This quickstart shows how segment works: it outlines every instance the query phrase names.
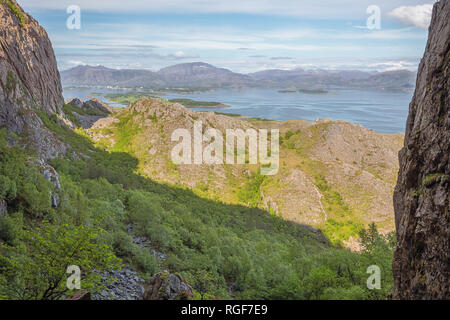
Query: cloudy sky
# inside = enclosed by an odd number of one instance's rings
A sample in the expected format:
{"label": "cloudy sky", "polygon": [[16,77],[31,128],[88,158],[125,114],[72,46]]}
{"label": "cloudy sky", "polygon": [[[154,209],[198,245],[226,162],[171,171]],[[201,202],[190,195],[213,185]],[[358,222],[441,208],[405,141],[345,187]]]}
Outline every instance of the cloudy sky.
{"label": "cloudy sky", "polygon": [[[433,0],[220,0],[18,0],[25,10],[31,14],[46,28],[52,41],[57,57],[59,68],[63,70],[82,64],[103,65],[112,68],[136,68],[156,71],[163,67],[179,63],[201,61],[238,72],[251,72],[272,68],[290,69],[298,67],[309,68],[376,70],[380,71],[402,69],[416,70],[420,58],[424,50]],[[78,5],[81,10],[81,28],[72,30],[66,28],[66,22],[70,15],[66,9],[71,5]],[[380,29],[367,29],[367,19],[374,13],[366,11],[371,4],[380,7]]]}

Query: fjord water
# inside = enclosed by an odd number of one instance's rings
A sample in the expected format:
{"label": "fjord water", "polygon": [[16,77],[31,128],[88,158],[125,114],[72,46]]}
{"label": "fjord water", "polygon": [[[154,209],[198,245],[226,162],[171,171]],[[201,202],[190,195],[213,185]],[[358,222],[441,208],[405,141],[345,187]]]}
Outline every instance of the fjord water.
{"label": "fjord water", "polygon": [[[250,88],[252,89],[218,89],[205,92],[199,92],[184,94],[167,92],[163,97],[168,99],[179,98],[184,98],[202,101],[214,101],[229,105],[229,108],[211,109],[207,108],[195,109],[200,111],[211,110],[219,112],[239,114],[250,117],[255,117],[276,120],[304,120],[313,121],[319,118],[330,118],[334,120],[344,120],[361,125],[365,127],[381,133],[395,133],[404,132],[409,103],[413,92],[402,92],[367,90],[337,89],[325,94],[295,93],[283,93],[275,89]],[[92,92],[100,99],[108,102],[104,95],[110,93],[126,93],[130,90],[116,89],[84,88],[64,88],[64,95],[65,99],[77,97],[81,99],[88,99],[93,97]],[[119,104],[110,103],[114,106],[123,106]]]}

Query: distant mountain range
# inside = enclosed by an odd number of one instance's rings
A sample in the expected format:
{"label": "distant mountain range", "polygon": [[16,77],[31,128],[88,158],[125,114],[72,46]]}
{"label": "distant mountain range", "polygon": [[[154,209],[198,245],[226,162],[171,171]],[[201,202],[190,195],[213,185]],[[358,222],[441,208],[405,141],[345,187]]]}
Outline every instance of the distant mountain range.
{"label": "distant mountain range", "polygon": [[141,87],[146,88],[181,88],[204,89],[227,87],[259,87],[305,89],[361,88],[369,88],[393,90],[408,90],[414,88],[416,73],[404,70],[381,72],[367,72],[355,70],[344,70],[340,71],[319,69],[309,70],[298,68],[291,70],[272,69],[248,74],[236,73],[224,68],[219,68],[206,63],[196,62],[179,64],[167,67],[155,72],[147,70],[124,69],[120,70],[112,69],[101,66],[79,66],[61,72],[61,78],[64,86],[111,86],[131,88]]}

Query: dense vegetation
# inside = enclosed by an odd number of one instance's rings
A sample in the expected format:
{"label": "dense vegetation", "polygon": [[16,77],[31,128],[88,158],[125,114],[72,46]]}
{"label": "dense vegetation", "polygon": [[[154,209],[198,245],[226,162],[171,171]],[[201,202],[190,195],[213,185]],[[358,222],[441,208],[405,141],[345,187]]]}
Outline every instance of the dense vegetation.
{"label": "dense vegetation", "polygon": [[[72,147],[65,158],[55,158],[49,163],[58,171],[61,187],[59,191],[43,177],[40,165],[35,161],[33,153],[20,147],[21,137],[7,134],[5,130],[0,131],[0,200],[7,204],[7,212],[0,213],[0,298],[57,299],[69,293],[65,287],[66,267],[71,264],[79,265],[83,272],[83,286],[93,290],[98,287],[100,278],[90,271],[119,268],[119,260],[136,268],[146,279],[163,268],[178,273],[194,287],[197,298],[290,299],[384,299],[389,297],[392,286],[392,251],[394,239],[380,235],[374,226],[362,231],[363,251],[356,253],[331,245],[322,235],[302,226],[287,222],[258,208],[226,204],[198,197],[188,190],[160,184],[136,174],[138,160],[129,154],[121,152],[107,152],[95,147],[81,131],[75,132],[59,125],[57,117],[39,113],[46,126]],[[133,226],[133,232],[149,239],[154,249],[166,253],[167,259],[163,261],[136,245],[129,233],[129,226]],[[381,290],[368,290],[366,286],[367,267],[375,264],[381,268]],[[263,182],[261,177],[249,179],[249,189],[256,188]],[[251,204],[255,202],[251,192],[243,191],[239,196]],[[60,202],[56,208],[51,205],[51,194],[58,194]],[[330,192],[330,196],[339,206],[339,200]]]}

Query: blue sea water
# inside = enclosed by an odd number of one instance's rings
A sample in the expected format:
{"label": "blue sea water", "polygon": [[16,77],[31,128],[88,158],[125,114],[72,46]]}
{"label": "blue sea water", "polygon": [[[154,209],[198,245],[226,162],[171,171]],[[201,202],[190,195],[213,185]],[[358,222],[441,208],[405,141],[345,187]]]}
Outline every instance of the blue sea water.
{"label": "blue sea water", "polygon": [[[205,101],[215,101],[231,106],[227,108],[213,109],[203,108],[194,110],[211,110],[226,113],[235,113],[250,117],[256,117],[277,120],[304,120],[313,121],[318,118],[330,118],[334,120],[344,120],[359,124],[365,127],[381,133],[393,133],[404,132],[409,103],[412,97],[412,93],[369,90],[357,90],[345,89],[333,90],[327,94],[282,93],[275,89],[250,88],[252,89],[219,89],[211,91],[185,94],[175,93],[169,93],[163,97],[168,99],[183,98]],[[109,101],[103,96],[108,93],[121,93],[128,92],[128,90],[95,88],[64,88],[64,95],[65,99],[77,97],[83,100],[93,98],[92,93],[97,93],[96,97],[107,102]],[[120,104],[110,103],[115,106],[121,106]]]}

